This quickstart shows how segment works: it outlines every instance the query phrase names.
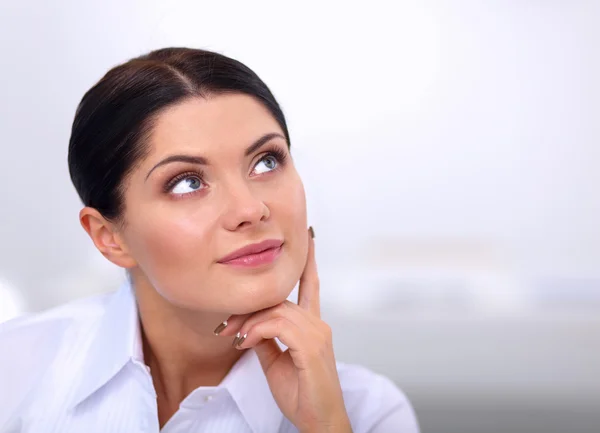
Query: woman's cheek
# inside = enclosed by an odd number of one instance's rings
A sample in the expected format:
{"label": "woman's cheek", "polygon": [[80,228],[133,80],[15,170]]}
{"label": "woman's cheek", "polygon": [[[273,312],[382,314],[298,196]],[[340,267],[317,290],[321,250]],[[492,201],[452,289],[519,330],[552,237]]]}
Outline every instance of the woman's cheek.
{"label": "woman's cheek", "polygon": [[286,188],[284,197],[282,201],[286,204],[286,208],[289,212],[291,217],[290,221],[294,221],[298,223],[306,220],[306,198],[303,183],[297,174],[290,179],[288,188]]}
{"label": "woman's cheek", "polygon": [[302,182],[298,179],[294,186],[292,193],[287,193],[287,200],[283,209],[284,214],[283,218],[285,222],[286,236],[290,242],[291,252],[295,267],[296,273],[301,273],[305,264],[308,251],[307,222],[305,193]]}
{"label": "woman's cheek", "polygon": [[197,261],[200,254],[207,250],[201,245],[207,245],[207,228],[194,219],[180,216],[172,218],[155,219],[144,226],[144,233],[137,236],[140,241],[138,254],[153,266],[162,266],[167,265],[171,268],[179,266],[186,267],[186,261],[195,257]]}

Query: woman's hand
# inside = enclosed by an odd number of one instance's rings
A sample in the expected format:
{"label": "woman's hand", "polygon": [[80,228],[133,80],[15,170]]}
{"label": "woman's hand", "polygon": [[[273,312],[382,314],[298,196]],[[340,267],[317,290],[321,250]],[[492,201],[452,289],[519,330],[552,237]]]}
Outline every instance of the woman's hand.
{"label": "woman's hand", "polygon": [[[248,315],[235,315],[230,317],[225,328],[221,325],[217,329],[223,329],[218,335],[229,336],[236,334],[233,346],[239,349],[253,348],[258,356],[274,398],[283,414],[302,432],[352,432],[345,408],[335,362],[330,327],[320,319],[320,306],[319,283],[315,259],[314,240],[309,233],[309,249],[307,262],[300,280],[298,304],[287,301],[273,307]],[[285,351],[282,350],[273,338],[277,338],[289,348]]]}

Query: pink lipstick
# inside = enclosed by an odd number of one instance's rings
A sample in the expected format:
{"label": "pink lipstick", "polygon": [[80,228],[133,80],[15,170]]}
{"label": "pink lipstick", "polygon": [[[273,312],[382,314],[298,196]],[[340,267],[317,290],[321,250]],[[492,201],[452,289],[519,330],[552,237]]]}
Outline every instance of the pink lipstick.
{"label": "pink lipstick", "polygon": [[218,263],[235,266],[244,267],[257,267],[274,262],[280,254],[282,249],[283,241],[274,239],[272,240],[267,240],[246,246],[239,249],[218,260]]}

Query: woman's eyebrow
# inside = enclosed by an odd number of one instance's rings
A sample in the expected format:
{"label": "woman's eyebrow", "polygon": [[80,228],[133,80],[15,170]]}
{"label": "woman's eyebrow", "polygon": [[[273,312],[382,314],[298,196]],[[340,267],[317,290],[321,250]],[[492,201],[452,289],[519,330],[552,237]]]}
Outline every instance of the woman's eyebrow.
{"label": "woman's eyebrow", "polygon": [[[174,162],[179,162],[190,163],[200,165],[208,165],[209,163],[205,157],[181,154],[175,154],[177,155],[172,155],[165,158],[156,164],[147,174],[145,180],[147,180],[152,172],[157,168],[166,164]],[[269,133],[264,135],[245,149],[244,156],[249,156],[273,138],[281,138],[286,140],[284,136],[278,133]]]}
{"label": "woman's eyebrow", "polygon": [[249,156],[270,140],[274,138],[281,138],[286,141],[286,138],[282,135],[278,133],[269,133],[262,136],[262,137],[257,140],[247,148],[244,154],[245,156]]}

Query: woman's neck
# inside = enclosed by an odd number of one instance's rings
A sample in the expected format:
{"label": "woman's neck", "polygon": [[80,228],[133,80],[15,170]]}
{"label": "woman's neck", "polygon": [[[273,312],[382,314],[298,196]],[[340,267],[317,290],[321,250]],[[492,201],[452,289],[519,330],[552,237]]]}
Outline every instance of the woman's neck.
{"label": "woman's neck", "polygon": [[213,333],[216,326],[228,317],[221,314],[199,313],[181,309],[174,306],[167,301],[150,286],[137,281],[135,288],[141,325],[144,359],[150,369],[158,401],[159,419],[161,427],[177,411],[182,400],[199,386],[217,386],[223,379],[244,352],[233,348],[230,339],[217,337]]}

